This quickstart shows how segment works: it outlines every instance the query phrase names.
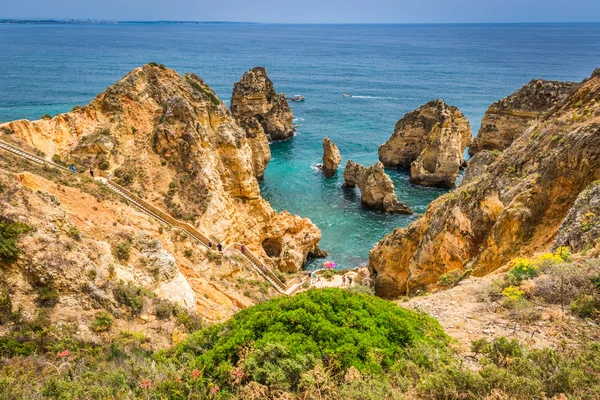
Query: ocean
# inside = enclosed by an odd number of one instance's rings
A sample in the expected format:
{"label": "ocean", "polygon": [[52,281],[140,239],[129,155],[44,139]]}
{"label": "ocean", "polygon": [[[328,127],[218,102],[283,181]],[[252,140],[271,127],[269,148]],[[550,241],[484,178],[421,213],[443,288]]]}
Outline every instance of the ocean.
{"label": "ocean", "polygon": [[[395,228],[406,226],[445,190],[409,185],[407,171],[389,170],[399,199],[417,212],[413,216],[393,215],[362,209],[358,191],[342,189],[343,167],[348,159],[369,165],[377,161],[377,149],[393,132],[395,123],[407,112],[432,99],[441,98],[460,109],[469,118],[475,135],[486,109],[492,102],[508,95],[533,78],[580,81],[600,65],[600,24],[340,25],[216,24],[186,25],[146,23],[142,24],[95,25],[0,24],[0,122],[21,118],[36,119],[43,115],[67,112],[76,104],[86,104],[96,95],[134,68],[148,62],[162,63],[181,72],[194,72],[206,81],[228,105],[234,83],[249,69],[259,65],[265,67],[278,92],[306,97],[305,103],[291,103],[296,123],[301,124],[293,140],[271,144],[272,157],[261,185],[262,195],[277,209],[308,217],[319,226],[323,235],[321,244],[340,269],[364,265],[374,244]],[[329,136],[340,148],[343,160],[336,177],[327,180],[315,167],[322,157],[322,138]],[[342,93],[351,93],[353,97],[343,98]],[[322,260],[309,264],[312,269]]]}

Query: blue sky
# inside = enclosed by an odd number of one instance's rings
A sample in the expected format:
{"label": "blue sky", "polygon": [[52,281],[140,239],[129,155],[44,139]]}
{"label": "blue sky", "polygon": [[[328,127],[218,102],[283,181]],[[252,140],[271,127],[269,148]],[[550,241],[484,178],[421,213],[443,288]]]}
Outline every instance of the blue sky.
{"label": "blue sky", "polygon": [[61,19],[66,18],[108,20],[194,20],[299,23],[444,23],[479,22],[600,22],[600,0],[426,0],[208,0],[0,0],[0,18],[20,18]]}

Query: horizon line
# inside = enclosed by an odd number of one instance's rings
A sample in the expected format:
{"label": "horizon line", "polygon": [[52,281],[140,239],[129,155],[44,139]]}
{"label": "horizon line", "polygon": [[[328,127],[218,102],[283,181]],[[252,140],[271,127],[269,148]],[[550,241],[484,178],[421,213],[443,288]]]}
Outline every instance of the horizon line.
{"label": "horizon line", "polygon": [[211,20],[129,20],[125,19],[121,20],[83,18],[12,18],[0,17],[0,24],[36,23],[61,24],[145,24],[240,24],[307,25],[491,25],[514,24],[591,24],[600,23],[600,20],[596,21],[511,21],[493,22],[487,21],[451,22],[277,22],[243,21]]}

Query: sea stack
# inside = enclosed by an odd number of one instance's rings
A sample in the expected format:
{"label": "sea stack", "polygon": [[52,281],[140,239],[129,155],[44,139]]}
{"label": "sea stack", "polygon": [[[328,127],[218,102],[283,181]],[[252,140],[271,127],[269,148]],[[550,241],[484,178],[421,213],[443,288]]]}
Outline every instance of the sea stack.
{"label": "sea stack", "polygon": [[393,134],[387,142],[379,147],[379,159],[387,167],[411,168],[410,182],[416,184],[427,186],[454,187],[460,167],[464,160],[463,155],[465,149],[471,142],[471,129],[469,121],[456,107],[447,105],[443,100],[439,99],[428,102],[415,110],[408,113],[397,122]]}
{"label": "sea stack", "polygon": [[344,173],[345,180],[344,187],[351,188],[358,186],[361,193],[361,202],[365,207],[384,211],[391,213],[412,214],[412,210],[402,203],[398,201],[394,190],[394,186],[390,177],[386,174],[382,163],[378,162],[368,168],[349,159],[346,165]]}
{"label": "sea stack", "polygon": [[341,155],[339,150],[337,146],[327,137],[323,141],[323,163],[321,167],[323,172],[326,177],[333,177],[336,173],[338,167],[341,161]]}
{"label": "sea stack", "polygon": [[518,90],[507,97],[492,104],[487,110],[482,120],[478,134],[469,150],[469,155],[474,155],[483,150],[492,150],[504,151],[518,137],[522,135],[532,122],[559,103],[578,87],[579,83],[552,81],[536,79],[531,81]]}
{"label": "sea stack", "polygon": [[[287,140],[294,136],[294,128],[292,123],[293,117],[292,112],[286,99],[285,94],[277,94],[271,81],[268,77],[264,67],[256,67],[245,73],[239,82],[234,85],[230,108],[234,117],[239,120],[254,119],[262,128],[268,140],[272,141]],[[242,121],[242,127],[245,128],[244,124]]]}

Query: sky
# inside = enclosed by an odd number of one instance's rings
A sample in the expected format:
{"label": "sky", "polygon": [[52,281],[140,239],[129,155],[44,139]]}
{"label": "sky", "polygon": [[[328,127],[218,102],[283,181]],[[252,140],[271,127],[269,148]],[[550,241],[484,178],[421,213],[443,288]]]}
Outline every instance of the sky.
{"label": "sky", "polygon": [[389,0],[160,0],[0,0],[0,18],[33,19],[70,19],[125,20],[230,21],[280,23],[474,23],[497,22],[600,22],[600,0]]}

